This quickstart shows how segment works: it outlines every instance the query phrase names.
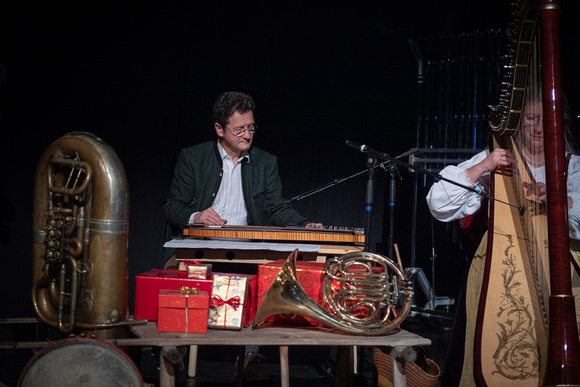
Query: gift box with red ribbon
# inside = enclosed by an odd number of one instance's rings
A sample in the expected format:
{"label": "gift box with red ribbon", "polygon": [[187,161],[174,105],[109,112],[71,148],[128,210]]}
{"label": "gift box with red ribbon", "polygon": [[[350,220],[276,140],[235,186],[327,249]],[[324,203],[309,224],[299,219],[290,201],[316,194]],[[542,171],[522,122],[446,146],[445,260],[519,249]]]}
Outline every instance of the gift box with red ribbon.
{"label": "gift box with red ribbon", "polygon": [[157,330],[163,332],[207,333],[208,310],[209,302],[209,293],[205,291],[200,291],[196,288],[191,288],[183,286],[178,290],[160,290],[159,294]]}
{"label": "gift box with red ribbon", "polygon": [[173,269],[152,269],[136,276],[135,299],[135,304],[134,319],[145,319],[149,321],[157,321],[159,293],[161,289],[170,290],[175,290],[183,286],[191,288],[196,288],[211,295],[213,281],[212,278],[204,279],[188,278],[187,273]]}
{"label": "gift box with red ribbon", "polygon": [[214,273],[212,291],[209,304],[208,328],[222,329],[241,330],[244,320],[244,305],[248,291],[248,277],[234,274],[220,274]]}

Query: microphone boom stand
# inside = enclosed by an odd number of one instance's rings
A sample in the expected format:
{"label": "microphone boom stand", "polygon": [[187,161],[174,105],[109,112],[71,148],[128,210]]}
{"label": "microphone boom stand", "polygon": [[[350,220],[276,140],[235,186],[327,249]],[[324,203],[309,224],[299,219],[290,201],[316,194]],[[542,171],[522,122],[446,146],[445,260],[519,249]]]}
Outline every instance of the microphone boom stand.
{"label": "microphone boom stand", "polygon": [[[496,201],[518,209],[522,216],[526,209],[526,206],[517,206],[494,198],[485,192],[473,187],[465,185],[444,177],[439,174],[405,162],[399,160],[391,156],[384,152],[380,152],[372,149],[365,145],[359,145],[348,140],[346,142],[347,145],[359,150],[364,153],[367,153],[400,166],[420,172],[433,178],[435,182],[444,181],[475,193],[487,199]],[[405,152],[408,154],[411,152]]]}
{"label": "microphone boom stand", "polygon": [[[395,167],[391,165],[391,159],[379,163],[377,157],[371,156],[367,159],[367,168],[347,177],[334,179],[330,182],[306,192],[298,195],[290,199],[290,201],[296,201],[301,200],[344,182],[366,173],[369,177],[367,181],[366,194],[365,221],[365,251],[371,252],[369,242],[371,212],[374,199],[374,171],[379,167],[386,171],[389,167],[391,175],[391,195],[389,204],[391,208],[391,236],[389,239],[389,253],[392,258],[393,242],[392,232],[394,225],[394,206],[396,187],[394,179]],[[413,148],[394,158],[399,159],[407,157],[417,152],[419,148]]]}

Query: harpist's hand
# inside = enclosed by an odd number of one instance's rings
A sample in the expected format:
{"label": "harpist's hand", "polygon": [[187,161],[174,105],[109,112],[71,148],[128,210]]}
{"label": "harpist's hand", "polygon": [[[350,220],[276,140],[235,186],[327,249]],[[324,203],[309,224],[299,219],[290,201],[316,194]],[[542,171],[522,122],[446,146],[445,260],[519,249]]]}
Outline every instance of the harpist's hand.
{"label": "harpist's hand", "polygon": [[513,155],[510,151],[506,149],[501,149],[496,149],[480,163],[482,166],[485,172],[491,172],[496,168],[500,166],[508,166],[516,163],[516,160]]}
{"label": "harpist's hand", "polygon": [[211,207],[205,210],[200,212],[195,215],[193,219],[194,223],[198,224],[215,225],[221,226],[227,223],[227,220],[222,219]]}
{"label": "harpist's hand", "polygon": [[536,197],[536,200],[543,201],[547,200],[546,199],[546,187],[544,183],[531,183],[523,182],[523,185],[526,190],[526,196],[528,197],[532,195],[533,193]]}
{"label": "harpist's hand", "polygon": [[493,171],[495,168],[503,166],[508,166],[516,163],[516,160],[513,155],[509,150],[505,149],[497,148],[490,153],[486,158],[477,164],[470,168],[466,170],[467,177],[469,181],[475,184],[484,173]]}

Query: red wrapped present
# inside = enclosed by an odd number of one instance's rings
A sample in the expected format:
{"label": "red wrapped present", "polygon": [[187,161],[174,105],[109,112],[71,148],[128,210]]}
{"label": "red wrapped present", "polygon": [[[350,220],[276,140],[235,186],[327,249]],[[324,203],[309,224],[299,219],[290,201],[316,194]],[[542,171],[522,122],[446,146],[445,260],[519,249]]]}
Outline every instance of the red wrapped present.
{"label": "red wrapped present", "polygon": [[187,273],[172,269],[152,269],[136,276],[135,301],[134,319],[145,319],[149,321],[157,321],[159,292],[163,289],[174,290],[178,289],[182,286],[193,288],[197,288],[201,291],[205,291],[210,295],[213,281],[212,278],[204,279],[188,278]]}
{"label": "red wrapped present", "polygon": [[250,326],[252,323],[258,307],[257,299],[258,275],[245,275],[248,279],[248,291],[244,305],[244,322],[243,326],[246,327]]}
{"label": "red wrapped present", "polygon": [[192,289],[184,286],[178,290],[160,290],[159,295],[159,310],[158,315],[157,330],[163,332],[205,333],[207,332],[209,293],[205,291],[200,291],[196,288]]}
{"label": "red wrapped present", "polygon": [[[307,261],[298,261],[296,264],[296,274],[304,291],[316,302],[320,305],[324,305],[324,300],[322,292],[322,286],[324,274],[324,263]],[[257,307],[259,307],[272,282],[277,275],[286,260],[278,260],[270,262],[258,266]],[[279,314],[274,316],[269,317],[266,321],[277,323],[298,325],[321,326],[319,322],[307,317],[290,314]]]}

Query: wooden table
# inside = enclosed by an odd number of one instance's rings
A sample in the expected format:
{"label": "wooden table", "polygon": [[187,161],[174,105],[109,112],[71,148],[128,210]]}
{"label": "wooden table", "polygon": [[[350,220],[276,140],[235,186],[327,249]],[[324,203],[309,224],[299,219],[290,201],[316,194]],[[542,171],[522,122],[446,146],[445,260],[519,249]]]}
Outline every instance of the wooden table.
{"label": "wooden table", "polygon": [[[135,325],[131,329],[138,338],[113,341],[115,345],[131,345],[154,346],[162,347],[162,354],[173,346],[210,345],[240,346],[242,350],[247,345],[280,346],[281,383],[283,387],[289,387],[288,346],[338,346],[337,363],[343,365],[336,367],[337,372],[342,371],[343,375],[335,374],[335,386],[343,384],[348,380],[350,367],[346,367],[353,346],[388,347],[393,360],[393,386],[398,387],[406,385],[404,362],[413,361],[416,354],[408,347],[413,346],[431,345],[430,340],[404,330],[390,335],[378,336],[371,336],[351,335],[335,332],[324,328],[302,327],[266,327],[257,329],[245,328],[240,331],[208,329],[207,333],[203,334],[158,332],[154,321],[143,325]],[[161,361],[160,382],[162,387],[175,386],[175,374],[172,366],[162,357]],[[239,361],[238,386],[243,383],[243,361]]]}

